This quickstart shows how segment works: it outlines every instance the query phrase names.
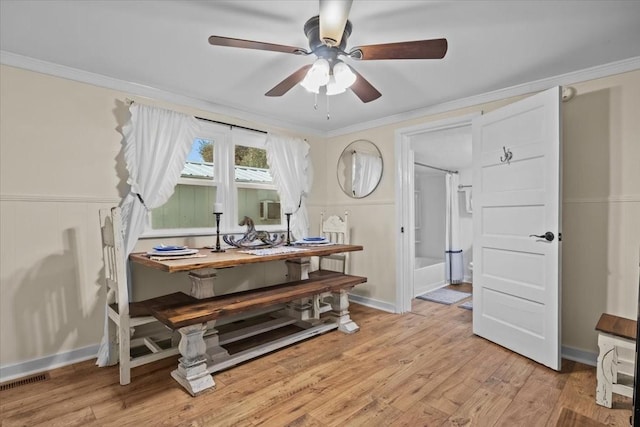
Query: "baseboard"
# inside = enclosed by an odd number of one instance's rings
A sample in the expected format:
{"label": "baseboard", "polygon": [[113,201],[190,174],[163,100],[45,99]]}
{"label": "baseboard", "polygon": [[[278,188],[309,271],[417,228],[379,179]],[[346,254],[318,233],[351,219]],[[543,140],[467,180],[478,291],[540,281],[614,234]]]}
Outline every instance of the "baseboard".
{"label": "baseboard", "polygon": [[562,346],[561,350],[561,354],[562,358],[595,367],[597,364],[597,360],[598,354],[584,350],[566,346]]}
{"label": "baseboard", "polygon": [[0,367],[0,382],[4,382],[43,372],[95,358],[98,352],[99,345],[94,345],[76,349],[66,352],[14,364]]}
{"label": "baseboard", "polygon": [[353,294],[349,294],[349,300],[362,305],[373,308],[392,313],[396,313],[395,305],[390,303],[374,299]]}
{"label": "baseboard", "polygon": [[[0,367],[0,383],[46,371],[77,363],[95,358],[98,352],[99,345],[93,345],[82,348],[72,350],[67,352],[10,365]],[[562,358],[595,367],[597,363],[597,353],[587,351],[567,346],[562,346],[561,353]],[[349,300],[366,306],[388,312],[395,313],[395,306],[390,303],[354,294],[349,294]]]}

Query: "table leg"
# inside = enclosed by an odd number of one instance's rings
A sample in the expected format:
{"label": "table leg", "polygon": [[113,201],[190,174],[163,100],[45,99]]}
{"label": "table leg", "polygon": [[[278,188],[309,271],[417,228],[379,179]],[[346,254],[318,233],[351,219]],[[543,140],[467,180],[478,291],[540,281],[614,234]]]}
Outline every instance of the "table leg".
{"label": "table leg", "polygon": [[329,316],[333,317],[338,325],[338,330],[348,334],[349,334],[359,331],[359,326],[354,321],[350,319],[348,308],[349,304],[347,291],[343,289],[338,292],[332,292],[332,299],[331,303],[332,309],[329,313]]}
{"label": "table leg", "polygon": [[216,273],[216,269],[208,268],[204,268],[202,269],[194,270],[188,273],[188,275],[191,281],[191,290],[190,294],[194,297],[200,299],[211,297],[215,296],[214,282],[217,275]]}
{"label": "table leg", "polygon": [[[191,295],[199,299],[209,298],[215,296],[214,284],[217,276],[216,269],[210,268],[204,268],[191,271],[188,275],[191,281]],[[219,345],[218,331],[215,329],[216,321],[207,322],[207,330],[204,339],[207,348],[207,352],[211,358],[217,360],[229,357],[229,352]]]}
{"label": "table leg", "polygon": [[193,396],[194,396],[214,387],[215,383],[212,376],[208,373],[206,347],[204,339],[204,333],[207,328],[207,324],[197,324],[178,329],[181,335],[179,350],[182,356],[179,360],[178,368],[171,373],[172,377],[179,383]]}
{"label": "table leg", "polygon": [[305,280],[309,278],[310,262],[310,257],[303,257],[301,258],[291,259],[285,261],[288,271],[288,281]]}
{"label": "table leg", "polygon": [[[314,308],[314,302],[312,298],[302,298],[288,303],[286,311],[288,315],[302,322],[309,322],[314,320],[318,320],[319,314]],[[305,280],[309,278],[310,262],[310,257],[304,257],[284,261],[288,271],[288,281]]]}

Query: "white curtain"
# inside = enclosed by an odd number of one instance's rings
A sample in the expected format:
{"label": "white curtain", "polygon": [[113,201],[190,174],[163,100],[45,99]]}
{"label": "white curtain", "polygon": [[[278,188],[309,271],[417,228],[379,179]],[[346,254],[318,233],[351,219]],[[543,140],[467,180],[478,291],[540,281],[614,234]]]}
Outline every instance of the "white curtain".
{"label": "white curtain", "polygon": [[149,106],[134,104],[130,107],[131,119],[123,128],[125,143],[124,155],[129,175],[127,182],[130,186],[130,192],[125,198],[122,204],[122,215],[125,234],[125,248],[127,256],[132,252],[139,237],[146,225],[149,211],[163,205],[172,195],[200,125],[196,118],[184,114]]}
{"label": "white curtain", "polygon": [[[124,239],[125,255],[128,256],[133,250],[140,235],[145,228],[149,211],[164,204],[172,194],[199,128],[199,121],[191,116],[150,106],[134,104],[130,107],[131,119],[123,128],[125,142],[124,155],[129,175],[127,182],[130,186],[130,191],[121,204]],[[103,366],[108,363],[107,332],[107,319],[105,315],[105,331],[97,357],[97,366]],[[129,282],[129,294],[131,294],[131,287]]]}
{"label": "white curtain", "polygon": [[310,191],[313,179],[313,173],[309,155],[309,145],[302,139],[277,135],[269,133],[266,142],[267,161],[276,186],[279,192],[281,205],[285,208],[292,207],[295,213],[291,216],[291,230],[294,237],[300,239],[309,235],[309,222],[306,204],[306,198]]}
{"label": "white curtain", "polygon": [[457,174],[452,174],[448,173],[446,176],[446,214],[445,256],[446,282],[452,284],[458,284],[463,282],[463,252],[460,246],[459,233],[459,216],[458,189],[459,179]]}
{"label": "white curtain", "polygon": [[354,151],[352,155],[352,191],[354,197],[364,197],[373,191],[377,185],[382,171],[382,159],[377,155],[366,153],[362,153]]}

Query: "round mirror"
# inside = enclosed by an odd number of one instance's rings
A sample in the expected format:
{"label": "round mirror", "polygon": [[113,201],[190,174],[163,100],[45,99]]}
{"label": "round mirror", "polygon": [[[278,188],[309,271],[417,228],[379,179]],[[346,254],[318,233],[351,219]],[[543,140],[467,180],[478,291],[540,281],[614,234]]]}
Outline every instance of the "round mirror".
{"label": "round mirror", "polygon": [[338,181],[343,192],[350,197],[355,198],[362,198],[367,196],[375,190],[379,183],[382,176],[383,168],[383,163],[381,153],[375,144],[367,140],[356,140],[349,144],[342,153],[338,161],[337,172]]}

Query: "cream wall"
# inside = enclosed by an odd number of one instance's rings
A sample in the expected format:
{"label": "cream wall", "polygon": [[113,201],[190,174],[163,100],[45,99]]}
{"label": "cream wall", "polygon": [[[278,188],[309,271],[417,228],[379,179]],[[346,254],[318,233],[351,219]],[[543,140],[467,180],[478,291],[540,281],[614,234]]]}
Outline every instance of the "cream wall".
{"label": "cream wall", "polygon": [[[98,209],[117,205],[127,190],[126,180],[127,174],[122,154],[122,137],[119,130],[129,115],[124,101],[129,94],[1,65],[0,74],[0,368],[48,357],[51,364],[64,363],[64,355],[70,351],[91,356],[100,340],[103,328],[102,256],[99,235]],[[243,289],[263,283],[274,283],[283,280],[286,269],[279,262],[275,268],[266,266],[225,270],[220,273],[222,285],[221,292]],[[133,280],[151,282],[154,286],[134,288],[134,297],[142,298],[177,289],[189,290],[186,275],[171,275],[135,269]],[[144,98],[144,102],[199,116],[291,135],[289,131]],[[191,245],[212,244],[212,237],[181,240]],[[307,138],[315,151],[319,146],[316,135],[297,135]],[[137,249],[144,250],[153,246],[154,240],[141,240]],[[318,204],[315,189],[311,195],[311,202]]]}
{"label": "cream wall", "polygon": [[[102,333],[101,255],[98,231],[97,209],[117,204],[127,188],[119,129],[126,119],[125,93],[5,66],[0,71],[0,367],[85,349],[93,350]],[[640,119],[640,70],[574,85],[579,95],[564,106],[564,180],[563,343],[568,347],[596,352],[594,326],[601,311],[634,318],[636,311],[640,238]],[[351,256],[351,273],[368,276],[368,283],[355,289],[358,295],[379,307],[392,310],[396,303],[395,137],[396,129],[482,110],[489,111],[514,100],[505,100],[330,138],[297,134],[309,140],[315,175],[309,205],[312,230],[318,230],[320,213],[337,214],[349,211],[353,243],[362,244],[366,249]],[[354,139],[370,139],[380,148],[384,162],[383,180],[373,194],[363,199],[351,199],[341,192],[334,170],[342,150]],[[285,269],[264,268],[240,274],[239,288],[280,279]],[[292,132],[158,101],[157,105],[192,114],[283,133]],[[154,288],[136,289],[136,297],[175,288],[165,274],[135,271],[154,281]],[[183,240],[190,245],[211,243],[203,237]],[[154,241],[142,240],[138,249],[148,249]],[[185,276],[177,276],[182,285],[186,289]]]}
{"label": "cream wall", "polygon": [[[601,313],[606,312],[634,319],[637,311],[640,241],[640,70],[572,85],[577,89],[577,97],[563,105],[564,122],[563,139],[564,148],[562,298],[563,346],[580,351],[597,353],[595,326]],[[394,186],[396,169],[394,151],[396,130],[424,123],[481,111],[490,111],[517,100],[513,98],[330,138],[327,142],[326,168],[330,169],[344,147],[355,139],[369,139],[383,151],[385,169],[380,187],[369,197],[360,200],[350,199],[343,195],[333,176],[327,176],[327,210],[348,209],[351,213],[350,220],[354,228],[352,241],[364,245],[367,254],[375,254],[372,258],[355,256],[358,261],[356,273],[369,276],[368,286],[355,288],[354,292],[395,306],[396,272],[396,236],[398,224],[393,207],[395,192]]]}

